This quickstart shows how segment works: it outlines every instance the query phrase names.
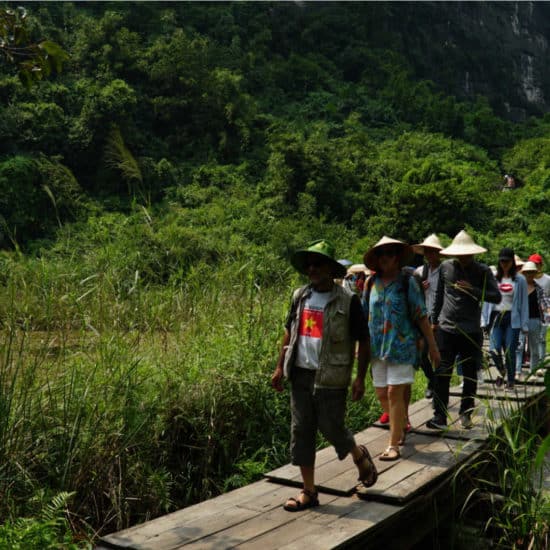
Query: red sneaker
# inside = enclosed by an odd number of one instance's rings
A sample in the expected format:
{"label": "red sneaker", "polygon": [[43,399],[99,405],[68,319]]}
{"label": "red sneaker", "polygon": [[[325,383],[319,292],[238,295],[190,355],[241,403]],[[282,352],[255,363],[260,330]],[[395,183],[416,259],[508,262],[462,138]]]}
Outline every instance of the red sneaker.
{"label": "red sneaker", "polygon": [[380,417],[378,420],[379,423],[384,424],[388,424],[390,419],[389,414],[385,412],[380,416]]}
{"label": "red sneaker", "polygon": [[411,425],[409,421],[408,420],[405,428],[405,432],[409,433],[411,429]]}

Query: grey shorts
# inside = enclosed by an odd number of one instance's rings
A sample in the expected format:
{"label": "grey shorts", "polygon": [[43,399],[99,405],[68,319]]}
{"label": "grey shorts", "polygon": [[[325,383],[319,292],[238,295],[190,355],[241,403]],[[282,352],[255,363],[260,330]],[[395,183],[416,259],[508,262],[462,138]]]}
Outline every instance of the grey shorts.
{"label": "grey shorts", "polygon": [[344,423],[345,419],[347,395],[347,389],[338,390],[326,389],[314,389],[315,371],[294,367],[291,378],[291,411],[292,415],[291,428],[291,454],[292,464],[300,466],[313,466],[315,461],[316,441],[317,428],[334,447],[339,459],[343,460],[355,445],[353,434],[347,429]]}

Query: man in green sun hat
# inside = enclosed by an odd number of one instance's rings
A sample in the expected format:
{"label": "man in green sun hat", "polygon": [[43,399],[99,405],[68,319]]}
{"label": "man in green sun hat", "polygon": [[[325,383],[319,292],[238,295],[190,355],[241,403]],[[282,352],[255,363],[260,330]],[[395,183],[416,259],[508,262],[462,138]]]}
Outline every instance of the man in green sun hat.
{"label": "man in green sun hat", "polygon": [[286,322],[282,347],[271,382],[274,389],[282,391],[282,378],[288,378],[291,386],[291,449],[292,463],[300,467],[304,488],[297,497],[289,499],[284,505],[285,510],[295,512],[319,505],[318,495],[314,482],[314,470],[317,428],[333,446],[340,460],[351,454],[359,472],[359,481],[369,488],[377,481],[377,470],[365,445],[357,445],[353,436],[344,423],[348,388],[351,381],[356,343],[359,342],[357,375],[352,385],[352,399],[359,400],[364,396],[364,381],[369,357],[368,328],[358,296],[334,283],[334,279],[343,277],[346,268],[337,262],[333,246],[327,240],[318,240],[307,248],[297,251],[291,258],[292,265],[309,279],[309,283],[294,292],[290,309]]}

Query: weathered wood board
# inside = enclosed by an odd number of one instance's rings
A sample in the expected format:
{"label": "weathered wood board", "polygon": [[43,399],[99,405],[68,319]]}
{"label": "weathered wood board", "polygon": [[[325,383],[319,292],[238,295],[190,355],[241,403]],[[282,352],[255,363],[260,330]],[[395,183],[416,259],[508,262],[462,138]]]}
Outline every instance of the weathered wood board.
{"label": "weathered wood board", "polygon": [[[388,444],[388,430],[372,426],[356,434],[356,442],[368,446],[380,473],[376,486],[367,489],[357,485],[357,472],[350,456],[339,462],[332,447],[320,450],[316,456],[316,481],[320,494],[321,506],[295,514],[284,511],[281,505],[292,496],[296,496],[301,480],[299,469],[291,465],[286,465],[266,475],[277,483],[263,480],[212,499],[103,538],[97,549],[174,550],[178,548],[194,548],[215,549],[234,548],[271,550],[311,548],[372,547],[387,541],[387,530],[397,533],[401,523],[429,521],[433,495],[439,494],[441,487],[447,487],[456,469],[467,460],[474,460],[485,444],[492,431],[499,429],[504,419],[520,409],[531,406],[545,393],[542,388],[533,386],[532,391],[526,387],[522,399],[503,399],[490,387],[484,397],[477,398],[473,417],[474,429],[463,430],[458,421],[460,397],[452,394],[449,400],[449,428],[443,432],[427,429],[425,424],[433,415],[430,401],[422,400],[412,405],[409,411],[412,429],[401,449],[402,459],[394,462],[382,462],[378,457]],[[403,539],[402,544],[409,544],[412,539]]]}
{"label": "weathered wood board", "polygon": [[[492,383],[483,383],[477,385],[476,398],[486,398],[513,401],[527,401],[538,396],[544,389],[540,385],[526,384],[516,384],[513,390],[506,390],[504,385],[498,387]],[[458,386],[450,388],[450,395],[455,396],[462,396],[462,388]]]}
{"label": "weathered wood board", "polygon": [[[522,369],[522,376],[519,378],[516,377],[516,385],[527,385],[544,386],[544,377],[535,374],[531,374],[528,369]],[[483,370],[484,380],[485,383],[493,384],[497,379],[499,375],[498,369],[492,365]]]}

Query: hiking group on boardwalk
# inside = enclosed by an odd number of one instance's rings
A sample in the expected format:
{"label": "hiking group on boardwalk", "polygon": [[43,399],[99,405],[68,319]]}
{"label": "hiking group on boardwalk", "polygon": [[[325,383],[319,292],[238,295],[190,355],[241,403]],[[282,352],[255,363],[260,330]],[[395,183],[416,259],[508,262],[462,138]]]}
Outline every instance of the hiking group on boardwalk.
{"label": "hiking group on boardwalk", "polygon": [[[304,486],[300,494],[284,503],[284,509],[293,512],[319,505],[315,482],[316,435],[318,430],[335,449],[340,461],[350,453],[358,471],[358,481],[366,487],[374,485],[379,474],[366,446],[357,444],[345,421],[347,394],[351,382],[353,401],[364,397],[366,377],[369,365],[373,385],[382,409],[380,423],[390,423],[388,446],[378,459],[385,461],[398,461],[409,430],[408,409],[416,368],[421,367],[428,381],[425,397],[433,399],[434,415],[427,423],[429,429],[444,430],[447,426],[450,383],[454,365],[463,377],[462,395],[459,413],[462,427],[470,430],[479,373],[482,367],[483,332],[491,332],[490,353],[509,390],[513,389],[517,371],[521,372],[523,349],[519,350],[520,334],[529,347],[531,372],[535,373],[545,355],[546,324],[550,311],[550,278],[542,273],[542,256],[533,253],[520,275],[513,250],[507,247],[500,251],[496,273],[488,266],[476,260],[476,255],[488,252],[462,230],[445,249],[435,233],[413,247],[400,240],[384,236],[364,254],[364,265],[354,263],[352,277],[347,276],[350,262],[336,260],[335,250],[329,242],[320,239],[291,257],[292,267],[309,278],[309,283],[294,292],[286,321],[282,347],[270,382],[276,390],[283,391],[283,377],[290,382],[291,418],[291,463],[299,467]],[[416,269],[409,267],[415,253],[423,255],[426,263]],[[362,272],[359,289],[350,283]],[[356,359],[357,369],[352,383],[353,366]]]}

